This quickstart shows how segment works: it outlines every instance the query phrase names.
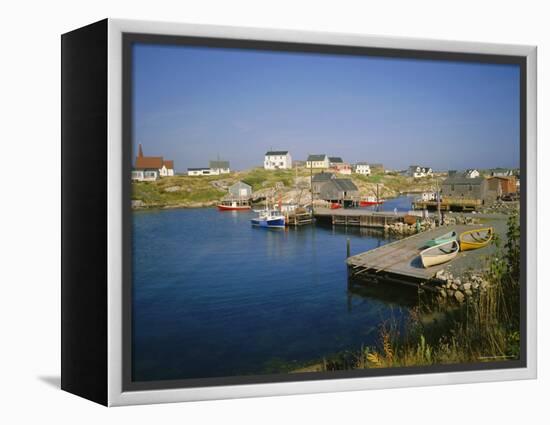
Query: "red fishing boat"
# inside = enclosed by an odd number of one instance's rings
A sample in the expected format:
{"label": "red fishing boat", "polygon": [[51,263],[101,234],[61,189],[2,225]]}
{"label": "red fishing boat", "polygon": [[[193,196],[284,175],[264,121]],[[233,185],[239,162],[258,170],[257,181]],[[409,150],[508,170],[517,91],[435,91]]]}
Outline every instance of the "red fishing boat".
{"label": "red fishing boat", "polygon": [[359,203],[360,206],[363,207],[383,204],[385,201],[382,199],[377,199],[376,197],[372,196],[368,196],[363,198],[362,198]]}
{"label": "red fishing boat", "polygon": [[248,201],[246,200],[224,200],[216,207],[221,211],[246,211],[251,209],[251,207]]}

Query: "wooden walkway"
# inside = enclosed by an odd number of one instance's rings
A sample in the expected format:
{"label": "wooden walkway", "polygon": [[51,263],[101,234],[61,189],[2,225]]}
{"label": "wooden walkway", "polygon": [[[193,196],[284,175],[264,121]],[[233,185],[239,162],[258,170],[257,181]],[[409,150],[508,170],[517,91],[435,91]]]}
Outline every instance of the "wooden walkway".
{"label": "wooden walkway", "polygon": [[380,212],[358,209],[341,209],[315,208],[314,214],[316,218],[323,220],[330,220],[332,225],[352,226],[376,228],[384,228],[384,226],[398,222],[403,222],[404,218],[407,214],[402,212],[392,213],[394,212]]}
{"label": "wooden walkway", "polygon": [[377,278],[398,281],[419,283],[433,279],[438,271],[452,264],[464,261],[470,257],[480,256],[486,249],[482,249],[464,252],[460,252],[455,259],[450,262],[431,267],[427,269],[422,266],[419,255],[425,242],[453,230],[459,234],[464,231],[484,227],[480,225],[456,225],[442,227],[417,234],[362,253],[348,258],[347,261],[350,279],[362,276],[370,278]]}
{"label": "wooden walkway", "polygon": [[[482,206],[482,201],[478,199],[445,199],[441,201],[439,207],[441,211],[454,211],[469,212],[477,210]],[[418,200],[412,203],[412,208],[415,210],[423,210],[425,209],[433,211],[438,209],[437,201],[426,201]]]}

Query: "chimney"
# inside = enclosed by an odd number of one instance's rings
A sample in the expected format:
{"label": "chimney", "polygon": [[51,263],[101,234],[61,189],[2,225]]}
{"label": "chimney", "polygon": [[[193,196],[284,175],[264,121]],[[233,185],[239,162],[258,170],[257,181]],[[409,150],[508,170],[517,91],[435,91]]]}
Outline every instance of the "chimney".
{"label": "chimney", "polygon": [[140,143],[138,146],[138,157],[141,157],[139,158],[143,157],[142,146]]}

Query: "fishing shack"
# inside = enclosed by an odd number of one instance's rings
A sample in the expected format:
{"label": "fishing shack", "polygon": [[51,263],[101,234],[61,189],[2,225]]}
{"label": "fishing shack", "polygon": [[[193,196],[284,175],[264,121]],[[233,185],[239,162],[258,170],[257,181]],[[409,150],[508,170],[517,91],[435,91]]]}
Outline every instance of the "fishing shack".
{"label": "fishing shack", "polygon": [[332,178],[323,183],[320,187],[319,194],[319,198],[328,202],[335,204],[339,204],[345,207],[354,206],[358,202],[360,197],[359,190],[355,184],[353,183],[351,179],[343,178]]}

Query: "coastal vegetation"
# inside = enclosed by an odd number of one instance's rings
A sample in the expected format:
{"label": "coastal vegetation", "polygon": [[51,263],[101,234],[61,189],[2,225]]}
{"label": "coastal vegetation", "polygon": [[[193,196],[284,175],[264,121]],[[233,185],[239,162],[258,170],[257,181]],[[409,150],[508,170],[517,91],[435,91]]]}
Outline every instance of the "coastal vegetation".
{"label": "coastal vegetation", "polygon": [[212,183],[220,178],[218,177],[201,177],[176,176],[172,177],[168,177],[151,182],[132,182],[132,199],[134,207],[156,208],[165,207],[190,206],[202,206],[218,199],[224,196],[226,192]]}
{"label": "coastal vegetation", "polygon": [[494,241],[496,253],[488,258],[483,277],[488,285],[460,303],[450,298],[420,297],[419,305],[414,308],[406,321],[390,320],[381,323],[379,331],[379,343],[375,346],[362,347],[355,351],[341,352],[295,371],[298,372],[374,368],[421,366],[440,364],[465,363],[519,359],[520,351],[520,231],[518,214],[513,214],[508,217],[508,227],[505,244],[497,237]]}
{"label": "coastal vegetation", "polygon": [[[178,175],[170,177],[164,177],[155,181],[136,181],[132,182],[132,199],[134,208],[164,208],[187,207],[202,207],[216,205],[227,193],[227,188],[232,184],[238,181],[242,181],[252,186],[252,190],[260,195],[263,191],[276,189],[283,197],[293,191],[297,186],[304,188],[309,187],[310,170],[302,167],[297,170],[268,170],[259,167],[219,176],[194,176]],[[419,192],[435,189],[437,177],[430,177],[415,179],[395,173],[386,174],[382,172],[367,176],[354,173],[350,175],[341,175],[342,178],[350,178],[358,188],[361,195],[374,196],[378,192],[379,196],[386,199],[398,196],[402,193]],[[320,173],[319,169],[313,173]]]}

